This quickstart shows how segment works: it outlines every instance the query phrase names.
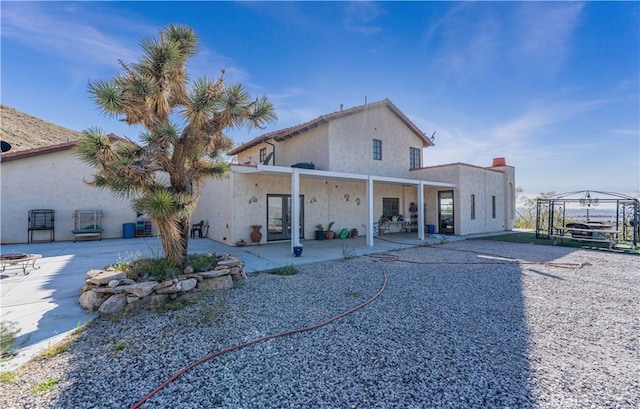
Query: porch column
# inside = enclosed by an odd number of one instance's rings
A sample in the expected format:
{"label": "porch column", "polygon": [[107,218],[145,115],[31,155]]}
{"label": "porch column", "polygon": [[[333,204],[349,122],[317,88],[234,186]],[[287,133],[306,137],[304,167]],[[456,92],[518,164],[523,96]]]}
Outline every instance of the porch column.
{"label": "porch column", "polygon": [[367,246],[374,246],[374,232],[373,228],[374,218],[373,211],[374,207],[373,198],[373,179],[371,175],[369,175],[367,180],[366,191],[367,215]]}
{"label": "porch column", "polygon": [[420,184],[418,186],[417,198],[418,202],[418,236],[419,240],[425,240],[425,233],[424,228],[425,224],[424,205],[424,188],[425,186],[423,181],[420,181]]}
{"label": "porch column", "polygon": [[300,245],[300,225],[299,223],[300,219],[299,214],[300,214],[299,183],[299,168],[292,168],[293,170],[291,180],[291,218],[290,222],[291,230],[291,251],[293,254],[293,247]]}

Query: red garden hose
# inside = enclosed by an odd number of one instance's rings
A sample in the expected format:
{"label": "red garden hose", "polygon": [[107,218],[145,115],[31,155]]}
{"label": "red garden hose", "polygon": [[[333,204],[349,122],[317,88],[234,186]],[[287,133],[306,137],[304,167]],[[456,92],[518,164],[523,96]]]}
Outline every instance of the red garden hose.
{"label": "red garden hose", "polygon": [[[383,254],[372,254],[368,256],[378,259],[382,264],[383,282],[381,288],[370,298],[364,302],[352,308],[322,322],[309,326],[262,337],[257,338],[243,343],[220,350],[201,359],[180,370],[173,375],[132,406],[131,409],[137,409],[149,399],[172,382],[185,373],[197,366],[211,359],[230,352],[265,341],[303,332],[310,331],[327,325],[370,304],[383,293],[387,285],[387,265],[393,262],[401,262],[413,264],[505,264],[505,262],[517,262],[525,264],[540,264],[564,268],[581,268],[589,263],[558,263],[538,262],[500,256],[493,256],[498,257],[503,260],[499,262],[461,262],[441,261],[425,262],[401,259],[396,255],[385,253]],[[484,254],[468,250],[446,249],[451,250],[467,252],[478,254]]]}

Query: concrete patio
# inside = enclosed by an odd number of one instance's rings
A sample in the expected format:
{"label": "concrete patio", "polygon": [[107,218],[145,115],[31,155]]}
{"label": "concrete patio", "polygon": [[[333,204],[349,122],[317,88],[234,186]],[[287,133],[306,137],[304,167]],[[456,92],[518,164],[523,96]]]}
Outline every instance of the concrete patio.
{"label": "concrete patio", "polygon": [[[95,241],[62,242],[0,245],[1,254],[14,252],[43,255],[35,264],[37,269],[28,268],[29,274],[25,276],[18,266],[8,267],[0,276],[0,301],[1,319],[3,323],[14,323],[20,332],[15,344],[18,349],[13,358],[0,363],[0,371],[13,370],[24,364],[49,346],[58,342],[76,328],[88,322],[97,316],[82,309],[77,301],[88,270],[100,268],[119,261],[161,255],[163,251],[159,237],[128,239],[114,239]],[[348,258],[400,249],[461,239],[455,236],[430,235],[425,241],[418,240],[415,233],[400,233],[380,236],[374,240],[374,246],[366,246],[366,237],[317,241],[313,240],[304,241],[302,257],[293,257],[289,242],[282,242],[234,247],[207,239],[192,239],[189,243],[189,253],[235,253],[245,264],[245,272],[251,273],[275,269],[280,267]]]}

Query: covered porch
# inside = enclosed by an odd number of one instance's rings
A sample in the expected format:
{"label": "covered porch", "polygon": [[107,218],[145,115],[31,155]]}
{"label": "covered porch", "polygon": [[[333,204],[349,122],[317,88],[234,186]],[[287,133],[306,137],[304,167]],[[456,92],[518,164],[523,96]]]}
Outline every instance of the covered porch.
{"label": "covered porch", "polygon": [[[364,237],[360,238],[366,246],[374,247],[374,228],[382,213],[382,200],[385,190],[391,187],[400,188],[415,200],[417,206],[416,217],[417,215],[416,232],[404,233],[418,244],[425,241],[426,235],[425,227],[426,223],[425,212],[426,207],[425,189],[454,189],[456,184],[423,180],[347,173],[292,167],[283,167],[258,164],[254,166],[240,165],[231,166],[234,174],[269,178],[282,180],[278,188],[288,190],[287,195],[292,198],[305,196],[303,200],[289,200],[285,219],[291,222],[287,227],[289,233],[287,237],[290,248],[298,246],[304,237],[304,223],[309,224],[310,218],[305,213],[304,206],[305,202],[326,208],[328,214],[352,215],[365,230]],[[313,186],[326,186],[324,195],[330,198],[318,198]],[[351,194],[341,192],[339,183],[351,184]],[[290,228],[295,220],[300,221],[297,228]],[[261,190],[260,194],[268,197],[269,191]],[[258,199],[254,194],[248,203]],[[430,205],[433,210],[436,205],[432,199]],[[350,207],[354,202],[360,207],[354,208]],[[402,210],[407,208],[404,200]],[[354,194],[352,190],[357,190],[359,194]],[[319,199],[324,201],[316,205]],[[259,183],[254,183],[257,188]],[[328,194],[326,189],[330,189]]]}

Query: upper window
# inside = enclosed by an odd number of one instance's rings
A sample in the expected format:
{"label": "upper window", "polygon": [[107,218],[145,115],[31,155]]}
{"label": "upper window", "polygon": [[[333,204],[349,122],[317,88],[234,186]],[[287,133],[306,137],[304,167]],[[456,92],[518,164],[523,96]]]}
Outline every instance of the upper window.
{"label": "upper window", "polygon": [[377,139],[373,139],[373,159],[376,160],[382,160],[382,141]]}
{"label": "upper window", "polygon": [[264,163],[264,162],[266,159],[266,146],[265,148],[261,148],[259,154],[260,159],[260,163]]}
{"label": "upper window", "polygon": [[420,150],[417,148],[410,147],[410,169],[417,169],[421,167],[420,164]]}

